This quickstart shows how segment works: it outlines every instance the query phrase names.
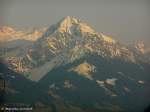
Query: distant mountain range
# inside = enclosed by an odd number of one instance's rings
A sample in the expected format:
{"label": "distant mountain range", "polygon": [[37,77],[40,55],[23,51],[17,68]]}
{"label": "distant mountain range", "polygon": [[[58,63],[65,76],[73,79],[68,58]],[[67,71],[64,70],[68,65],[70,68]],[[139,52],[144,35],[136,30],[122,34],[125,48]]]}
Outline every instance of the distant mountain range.
{"label": "distant mountain range", "polygon": [[[17,31],[9,27],[3,27],[0,31],[0,56],[8,71],[12,71],[8,74],[1,70],[1,74],[5,75],[4,77],[20,93],[13,93],[13,95],[8,91],[7,97],[11,99],[8,103],[12,101],[22,103],[28,103],[32,102],[35,106],[35,102],[42,105],[50,105],[50,107],[55,112],[97,112],[103,111],[110,112],[122,112],[126,111],[139,112],[144,108],[146,104],[150,102],[146,95],[149,89],[150,81],[148,78],[150,73],[149,66],[150,68],[150,48],[146,48],[143,42],[139,42],[135,44],[127,46],[108,36],[102,33],[97,32],[86,23],[73,17],[68,16],[48,28],[34,29],[27,31]],[[32,90],[29,86],[23,90],[17,84],[17,80],[22,80],[22,82],[19,81],[21,87],[26,83],[36,88]],[[25,98],[33,96],[30,100],[21,100],[24,96]],[[20,100],[16,95],[20,94]],[[31,96],[27,93],[32,92]],[[43,94],[43,98],[39,96]],[[18,78],[18,75],[23,78]],[[59,108],[65,109],[63,111]],[[39,93],[34,96],[37,92]],[[16,75],[11,75],[11,73]]]}

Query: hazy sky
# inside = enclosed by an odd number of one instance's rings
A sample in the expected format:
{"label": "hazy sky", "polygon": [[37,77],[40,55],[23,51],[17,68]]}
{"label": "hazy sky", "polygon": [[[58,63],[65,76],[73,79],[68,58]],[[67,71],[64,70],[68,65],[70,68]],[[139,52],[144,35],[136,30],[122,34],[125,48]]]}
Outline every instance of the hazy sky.
{"label": "hazy sky", "polygon": [[84,21],[91,25],[96,31],[101,32],[102,32],[119,40],[126,42],[132,42],[138,40],[143,40],[148,43],[150,43],[150,0],[0,0],[0,19],[1,25],[3,22],[3,25],[8,25],[16,27],[19,29],[33,27],[42,27],[49,26],[52,24],[56,23],[60,20],[65,16],[73,16],[79,18]]}

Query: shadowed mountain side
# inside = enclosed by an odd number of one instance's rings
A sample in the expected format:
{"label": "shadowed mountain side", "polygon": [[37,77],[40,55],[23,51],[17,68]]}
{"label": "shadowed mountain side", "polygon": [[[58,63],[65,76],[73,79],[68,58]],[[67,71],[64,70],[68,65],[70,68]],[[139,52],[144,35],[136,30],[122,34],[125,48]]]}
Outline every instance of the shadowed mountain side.
{"label": "shadowed mountain side", "polygon": [[[78,107],[71,106],[70,104],[65,104],[64,101],[57,99],[54,97],[58,95],[54,93],[53,95],[48,93],[48,87],[39,83],[36,83],[31,81],[27,79],[22,75],[15,72],[7,68],[7,67],[3,62],[1,59],[0,64],[0,72],[1,76],[5,81],[5,87],[4,91],[0,91],[0,105],[3,107],[12,107],[18,108],[22,107],[23,108],[27,107],[28,108],[32,107],[33,111],[34,112],[40,112],[38,111],[47,112],[60,112],[58,111],[65,112],[77,112],[76,109],[78,110]],[[82,111],[77,111],[80,112],[84,112]]]}
{"label": "shadowed mountain side", "polygon": [[[122,61],[117,59],[115,60],[100,58],[94,55],[92,55],[83,58],[73,63],[66,65],[65,66],[56,68],[51,71],[44,77],[38,82],[41,84],[47,86],[53,84],[55,84],[56,88],[58,87],[60,88],[58,90],[56,89],[56,93],[60,95],[63,99],[67,101],[68,100],[75,103],[75,104],[79,104],[83,106],[80,107],[85,107],[87,108],[92,106],[96,102],[102,105],[105,103],[112,103],[112,105],[116,105],[120,107],[120,109],[126,112],[131,111],[135,112],[139,112],[143,111],[147,104],[150,103],[149,98],[150,89],[149,85],[149,74],[143,70],[142,69],[141,70],[139,65]],[[86,62],[95,66],[96,68],[96,72],[92,73],[93,80],[90,80],[83,75],[83,76],[75,72],[69,72],[69,69],[74,67],[84,62],[85,62],[86,59]],[[63,84],[65,80],[70,80],[71,84],[75,86],[74,88],[70,90],[62,89]],[[117,79],[117,80],[114,86],[110,85],[106,81],[106,79],[111,79],[113,78]],[[96,81],[98,80],[100,81],[104,81],[104,86],[99,85]],[[140,84],[140,80],[144,81],[145,84]]]}
{"label": "shadowed mountain side", "polygon": [[[38,97],[41,97],[41,93],[44,92],[39,88],[43,88],[43,85],[42,87],[31,81],[25,78],[23,75],[16,73],[13,71],[9,69],[2,63],[0,63],[0,72],[3,76],[4,81],[5,79],[6,86],[8,86],[8,88],[11,88],[15,90],[13,91],[17,91],[13,93],[9,91],[8,92],[6,87],[5,91],[4,98],[4,104],[5,102],[8,103],[19,103],[34,104],[38,99]],[[44,96],[43,94],[42,96]]]}

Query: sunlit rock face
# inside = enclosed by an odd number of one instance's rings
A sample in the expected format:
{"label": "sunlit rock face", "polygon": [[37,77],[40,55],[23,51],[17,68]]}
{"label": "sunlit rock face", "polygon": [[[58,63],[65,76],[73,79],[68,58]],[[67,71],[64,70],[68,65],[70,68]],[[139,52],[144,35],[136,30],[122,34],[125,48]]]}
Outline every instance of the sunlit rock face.
{"label": "sunlit rock face", "polygon": [[13,28],[8,26],[5,26],[1,28],[0,31],[0,35],[1,39],[0,37],[0,42],[6,42],[15,40],[20,39],[24,40],[35,41],[42,36],[43,32],[47,29],[46,28],[40,29],[32,29],[28,31],[19,31]]}
{"label": "sunlit rock face", "polygon": [[136,59],[136,60],[146,63],[150,64],[150,47],[146,46],[143,41],[138,41],[133,44],[129,45],[129,49],[133,50],[132,51],[132,53],[133,51]]}
{"label": "sunlit rock face", "polygon": [[143,54],[145,53],[145,48],[146,50],[145,45],[143,42],[137,42],[135,45],[136,50]]}
{"label": "sunlit rock face", "polygon": [[90,64],[86,62],[82,63],[76,67],[70,69],[69,71],[73,71],[77,73],[81,76],[85,77],[91,80],[94,79],[92,77],[92,73],[95,72],[96,68],[95,66]]}

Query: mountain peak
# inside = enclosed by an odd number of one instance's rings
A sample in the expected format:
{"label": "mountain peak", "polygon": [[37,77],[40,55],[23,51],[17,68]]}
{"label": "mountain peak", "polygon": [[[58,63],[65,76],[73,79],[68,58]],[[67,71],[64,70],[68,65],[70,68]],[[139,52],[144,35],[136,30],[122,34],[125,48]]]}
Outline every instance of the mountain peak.
{"label": "mountain peak", "polygon": [[80,20],[70,16],[67,16],[63,18],[59,23],[59,27],[58,31],[62,33],[65,32],[71,33],[70,32],[71,25],[72,26],[76,24],[79,24]]}
{"label": "mountain peak", "polygon": [[78,19],[74,17],[70,16],[68,16],[64,17],[61,21],[61,23],[65,23],[67,22],[70,23],[68,22],[73,23],[75,24],[76,22],[76,24],[80,22],[80,19]]}
{"label": "mountain peak", "polygon": [[75,31],[77,31],[83,33],[93,33],[94,31],[88,24],[82,21],[81,20],[74,17],[68,16],[64,17],[59,23],[59,26],[58,31],[62,33],[66,32],[70,34]]}

